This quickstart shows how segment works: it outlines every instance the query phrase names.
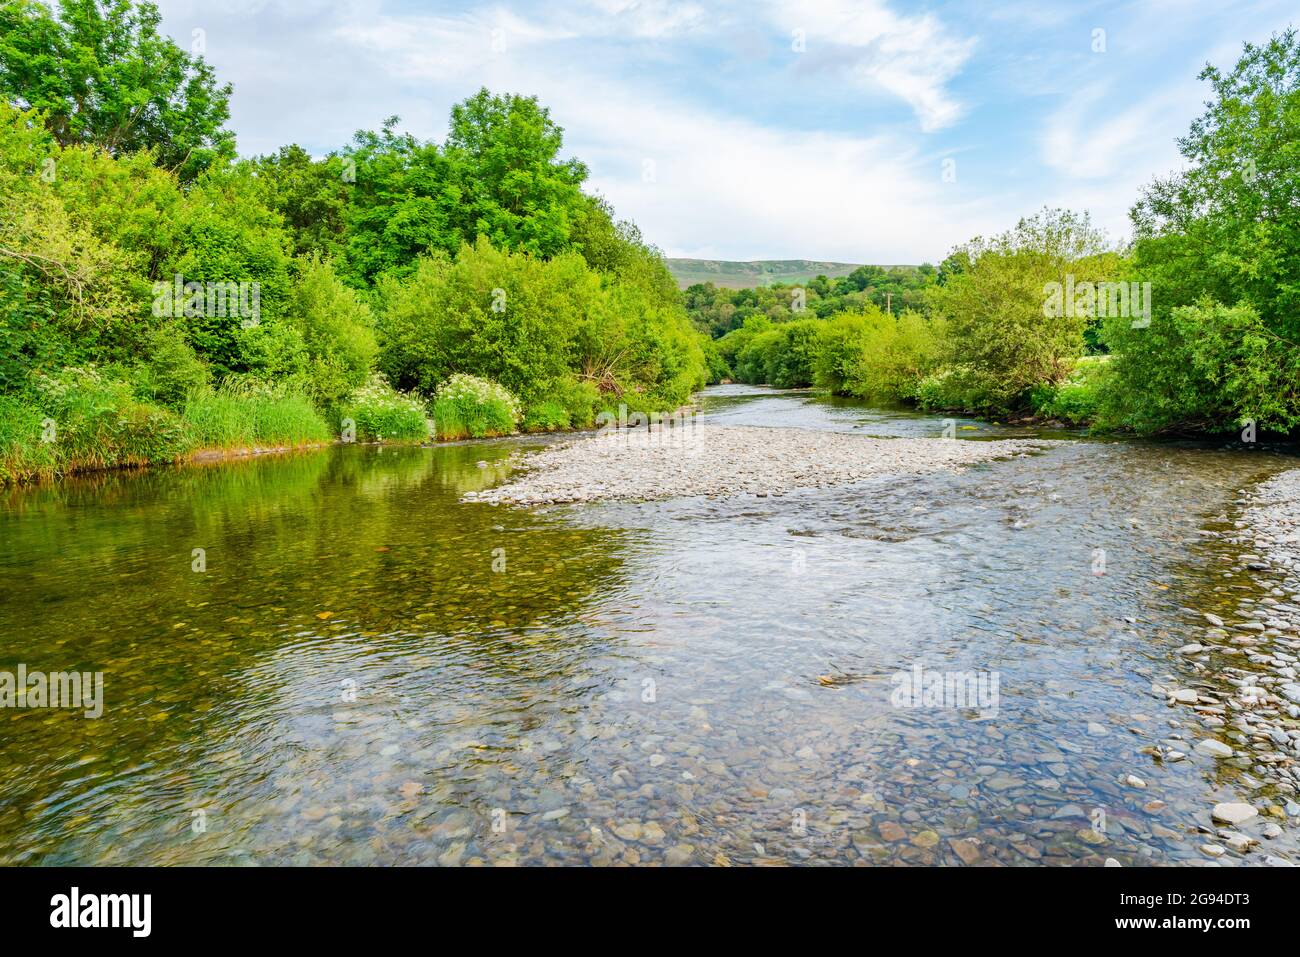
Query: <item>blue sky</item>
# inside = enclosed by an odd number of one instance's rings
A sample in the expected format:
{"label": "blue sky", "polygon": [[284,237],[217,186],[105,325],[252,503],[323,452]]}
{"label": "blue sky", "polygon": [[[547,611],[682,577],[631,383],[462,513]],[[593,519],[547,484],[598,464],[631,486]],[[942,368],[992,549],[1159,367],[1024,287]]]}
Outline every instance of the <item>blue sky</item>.
{"label": "blue sky", "polygon": [[1176,143],[1209,94],[1196,75],[1206,61],[1230,67],[1246,40],[1260,42],[1300,18],[1295,2],[996,2],[908,3],[879,0],[749,0],[745,2],[602,0],[478,4],[375,0],[160,0],[165,29],[187,48],[200,36],[208,59],[235,87],[231,120],[244,154],[267,152],[294,141],[321,155],[394,113],[418,137],[442,137],[450,105],[480,88],[538,95],[566,132],[566,150],[589,164],[590,184],[669,255],[732,259],[801,258],[880,263],[938,262],[959,241],[1007,228],[1045,204],[1086,210],[1117,240],[1127,235],[1127,211],[1142,184],[1180,167]]}

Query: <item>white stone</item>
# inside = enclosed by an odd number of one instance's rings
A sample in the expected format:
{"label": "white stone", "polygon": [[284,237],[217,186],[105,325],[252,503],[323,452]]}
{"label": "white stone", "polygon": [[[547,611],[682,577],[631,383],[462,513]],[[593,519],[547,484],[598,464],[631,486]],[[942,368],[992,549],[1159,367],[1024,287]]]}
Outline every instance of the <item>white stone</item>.
{"label": "white stone", "polygon": [[1212,811],[1212,816],[1214,820],[1234,825],[1240,824],[1257,816],[1259,811],[1252,805],[1242,802],[1228,802],[1215,805]]}
{"label": "white stone", "polygon": [[1234,750],[1216,739],[1208,738],[1201,741],[1195,746],[1195,750],[1199,753],[1224,758],[1233,756]]}

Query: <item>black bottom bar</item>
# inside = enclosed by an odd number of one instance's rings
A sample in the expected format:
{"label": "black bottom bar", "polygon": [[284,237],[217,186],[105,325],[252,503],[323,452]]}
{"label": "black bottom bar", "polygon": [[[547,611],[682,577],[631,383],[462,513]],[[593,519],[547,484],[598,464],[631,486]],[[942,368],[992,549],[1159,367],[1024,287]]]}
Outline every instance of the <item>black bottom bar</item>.
{"label": "black bottom bar", "polygon": [[[0,869],[0,911],[8,945],[33,937],[117,940],[129,946],[146,942],[259,945],[373,945],[384,940],[433,932],[444,948],[461,935],[496,945],[515,936],[525,943],[582,939],[628,940],[627,933],[682,942],[715,936],[733,944],[737,936],[762,936],[782,927],[817,935],[893,933],[908,927],[928,949],[943,941],[994,943],[991,934],[1050,933],[1062,941],[1197,934],[1208,940],[1258,932],[1284,934],[1294,929],[1295,876],[1282,869],[1025,869],[583,870],[263,869]],[[114,922],[117,927],[70,926]]]}

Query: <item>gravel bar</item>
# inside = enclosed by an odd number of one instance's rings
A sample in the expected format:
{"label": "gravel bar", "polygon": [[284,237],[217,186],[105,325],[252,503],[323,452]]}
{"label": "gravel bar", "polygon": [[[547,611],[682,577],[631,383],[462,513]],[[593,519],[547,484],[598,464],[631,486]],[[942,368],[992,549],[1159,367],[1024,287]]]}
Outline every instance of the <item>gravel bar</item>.
{"label": "gravel bar", "polygon": [[927,438],[876,439],[856,434],[815,430],[691,424],[657,431],[613,429],[522,455],[515,463],[520,470],[505,485],[464,495],[465,501],[535,505],[621,500],[645,501],[683,496],[771,495],[795,490],[836,486],[876,477],[915,475],[1039,452],[1055,443],[1039,440],[1001,440],[985,441]]}
{"label": "gravel bar", "polygon": [[1292,469],[1278,475],[1252,489],[1247,500],[1249,504],[1244,517],[1244,527],[1249,531],[1243,537],[1262,553],[1272,567],[1288,574],[1293,578],[1300,574],[1300,469]]}

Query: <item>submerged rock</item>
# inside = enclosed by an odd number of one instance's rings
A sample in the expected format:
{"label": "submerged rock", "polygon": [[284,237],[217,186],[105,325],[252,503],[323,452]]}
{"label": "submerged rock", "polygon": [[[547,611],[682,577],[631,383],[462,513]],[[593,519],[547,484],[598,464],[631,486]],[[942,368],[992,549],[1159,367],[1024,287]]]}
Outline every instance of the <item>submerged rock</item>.
{"label": "submerged rock", "polygon": [[1252,805],[1242,802],[1229,802],[1215,805],[1212,812],[1212,816],[1215,820],[1234,825],[1239,824],[1257,816],[1259,811]]}

